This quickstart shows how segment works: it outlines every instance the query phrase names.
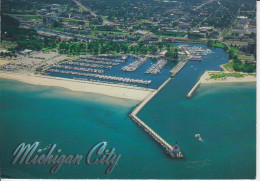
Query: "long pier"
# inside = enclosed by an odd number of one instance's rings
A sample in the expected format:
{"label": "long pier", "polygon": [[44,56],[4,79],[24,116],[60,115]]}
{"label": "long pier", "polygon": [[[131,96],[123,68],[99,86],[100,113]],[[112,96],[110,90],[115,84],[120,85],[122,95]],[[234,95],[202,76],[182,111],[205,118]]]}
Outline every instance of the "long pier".
{"label": "long pier", "polygon": [[139,118],[138,119],[137,115],[144,106],[160,91],[165,87],[172,78],[175,75],[186,65],[187,61],[183,62],[178,63],[175,68],[171,70],[171,73],[173,73],[170,78],[167,79],[157,90],[153,91],[147,95],[141,103],[136,107],[134,109],[130,114],[129,117],[143,129],[157,142],[164,148],[171,158],[183,158],[183,156],[180,151],[178,155],[174,155],[172,152],[173,150],[173,146],[166,141],[159,135],[154,131],[145,123]]}
{"label": "long pier", "polygon": [[152,92],[136,107],[129,116],[133,119],[134,123],[135,122],[153,137],[152,138],[156,139],[154,140],[156,141],[164,148],[165,148],[167,152],[169,152],[173,150],[173,147],[168,143],[160,136],[154,131],[146,124],[140,119],[136,116],[145,105],[160,91],[163,87],[167,85],[167,84],[171,79],[172,78],[168,78],[156,91]]}
{"label": "long pier", "polygon": [[193,97],[192,96],[198,88],[200,86],[201,82],[200,79],[191,90],[187,95],[186,97],[189,98]]}

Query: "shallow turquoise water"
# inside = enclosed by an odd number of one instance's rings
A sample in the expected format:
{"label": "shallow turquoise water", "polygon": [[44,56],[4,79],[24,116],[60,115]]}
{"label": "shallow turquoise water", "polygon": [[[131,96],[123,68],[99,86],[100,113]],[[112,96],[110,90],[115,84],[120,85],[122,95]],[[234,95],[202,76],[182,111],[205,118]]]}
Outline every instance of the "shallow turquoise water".
{"label": "shallow turquoise water", "polygon": [[[74,92],[60,88],[29,85],[18,82],[0,79],[0,149],[0,166],[3,177],[24,178],[84,178],[167,179],[230,179],[255,178],[256,168],[256,83],[220,84],[202,85],[197,91],[192,99],[186,99],[186,95],[196,82],[205,69],[220,70],[218,65],[228,60],[227,56],[222,49],[214,49],[217,53],[223,57],[199,62],[188,62],[181,72],[176,75],[144,108],[138,115],[144,121],[167,141],[173,145],[177,139],[185,160],[173,160],[169,158],[161,147],[142,130],[127,116],[138,102],[93,94]],[[49,175],[50,165],[11,165],[13,151],[21,142],[32,143],[36,141],[40,142],[40,147],[45,148],[51,144],[57,144],[57,147],[62,149],[62,154],[83,154],[83,159],[79,165],[63,165],[55,175]],[[101,141],[108,141],[108,148],[116,148],[116,154],[122,155],[117,165],[110,175],[105,175],[106,166],[99,165],[91,166],[85,164],[84,158],[93,145]],[[200,133],[205,142],[200,142],[193,137],[195,133]]]}
{"label": "shallow turquoise water", "polygon": [[[164,138],[172,144],[177,140],[186,159],[179,161],[169,159],[160,146],[156,143],[143,131],[127,117],[128,112],[132,109],[136,102],[81,93],[73,93],[69,91],[57,88],[38,87],[11,81],[1,80],[1,125],[0,129],[1,133],[0,141],[1,171],[5,175],[17,178],[159,178],[171,179],[186,178],[255,178],[255,155],[256,135],[255,124],[255,84],[233,84],[201,86],[192,100],[187,99],[177,102],[169,98],[169,94],[161,94],[154,98],[141,113],[140,117]],[[50,165],[11,165],[12,153],[15,147],[22,142],[29,143],[39,141],[42,148],[54,143],[67,154],[79,154],[86,155],[92,146],[103,140],[108,141],[108,147],[116,147],[116,154],[122,154],[121,158],[111,174],[107,176],[104,173],[107,166],[92,166],[84,164],[84,159],[80,165],[62,166],[56,175],[49,175]],[[205,142],[200,142],[194,139],[194,133],[200,133]]]}

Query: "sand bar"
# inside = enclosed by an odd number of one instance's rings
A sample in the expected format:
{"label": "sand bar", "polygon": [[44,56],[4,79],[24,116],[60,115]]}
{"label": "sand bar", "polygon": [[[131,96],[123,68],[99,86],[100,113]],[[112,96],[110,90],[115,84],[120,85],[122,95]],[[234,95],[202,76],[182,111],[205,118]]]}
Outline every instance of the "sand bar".
{"label": "sand bar", "polygon": [[114,97],[134,100],[141,101],[148,96],[148,95],[156,90],[152,89],[137,87],[121,85],[113,84],[99,83],[87,81],[83,81],[71,79],[60,78],[47,76],[37,75],[32,75],[15,73],[3,72],[0,71],[0,78],[8,79],[22,82],[37,85],[52,86],[65,88],[74,91],[76,91],[94,93],[110,96]]}

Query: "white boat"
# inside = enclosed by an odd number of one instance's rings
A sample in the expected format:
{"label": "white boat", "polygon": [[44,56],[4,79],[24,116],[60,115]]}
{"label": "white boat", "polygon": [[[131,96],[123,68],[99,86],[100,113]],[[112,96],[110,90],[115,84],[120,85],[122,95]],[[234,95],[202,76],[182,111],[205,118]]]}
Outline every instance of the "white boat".
{"label": "white boat", "polygon": [[199,141],[203,141],[200,135],[201,134],[195,134],[195,138],[199,140]]}
{"label": "white boat", "polygon": [[126,60],[128,57],[125,55],[124,54],[121,58],[122,60]]}

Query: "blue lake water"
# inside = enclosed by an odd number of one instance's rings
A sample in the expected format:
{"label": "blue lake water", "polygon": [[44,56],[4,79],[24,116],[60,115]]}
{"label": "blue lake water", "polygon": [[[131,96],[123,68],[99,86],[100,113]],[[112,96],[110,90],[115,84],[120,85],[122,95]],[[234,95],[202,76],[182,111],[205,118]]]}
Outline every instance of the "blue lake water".
{"label": "blue lake water", "polygon": [[[74,92],[59,88],[29,85],[18,82],[0,79],[0,148],[0,165],[2,176],[16,178],[66,178],[151,179],[255,179],[256,171],[256,83],[218,84],[202,85],[190,100],[185,97],[198,80],[201,74],[206,70],[220,70],[219,65],[227,62],[228,55],[220,48],[211,49],[219,55],[209,55],[210,59],[204,59],[200,62],[190,61],[185,66],[141,111],[138,116],[167,141],[172,145],[177,140],[185,157],[183,160],[172,160],[154,140],[127,116],[130,112],[139,102],[86,93]],[[108,148],[116,148],[116,154],[122,155],[117,165],[110,175],[105,175],[106,166],[98,165],[86,165],[83,159],[79,165],[63,165],[55,175],[48,174],[52,165],[11,165],[13,151],[21,142],[32,143],[36,141],[40,142],[40,147],[45,148],[52,144],[57,144],[57,147],[62,149],[62,154],[81,154],[84,158],[92,146],[101,141],[108,141]],[[193,137],[195,133],[200,133],[204,142],[200,142]]]}

